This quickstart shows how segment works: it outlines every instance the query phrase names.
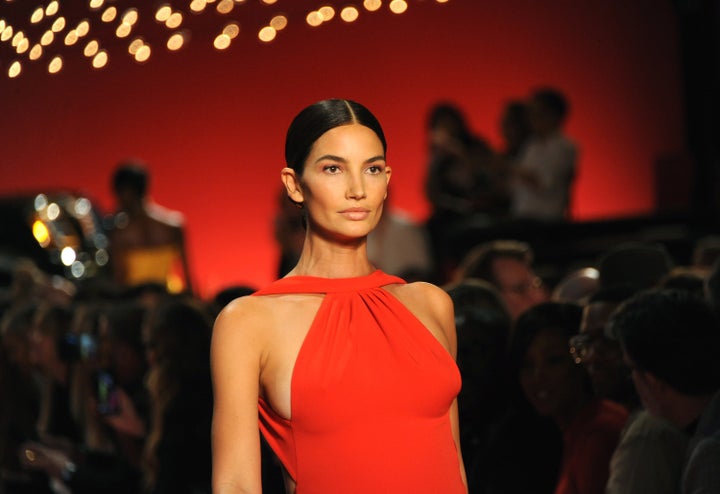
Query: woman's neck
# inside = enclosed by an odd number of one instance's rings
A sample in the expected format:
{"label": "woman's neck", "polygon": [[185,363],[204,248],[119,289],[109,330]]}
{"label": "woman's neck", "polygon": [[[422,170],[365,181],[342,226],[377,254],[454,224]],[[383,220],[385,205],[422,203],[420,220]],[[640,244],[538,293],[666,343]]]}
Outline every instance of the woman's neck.
{"label": "woman's neck", "polygon": [[305,242],[300,258],[296,266],[289,272],[287,276],[314,276],[332,278],[348,278],[368,275],[376,269],[367,257],[366,238],[353,242],[342,244],[335,242],[328,242],[308,235]]}

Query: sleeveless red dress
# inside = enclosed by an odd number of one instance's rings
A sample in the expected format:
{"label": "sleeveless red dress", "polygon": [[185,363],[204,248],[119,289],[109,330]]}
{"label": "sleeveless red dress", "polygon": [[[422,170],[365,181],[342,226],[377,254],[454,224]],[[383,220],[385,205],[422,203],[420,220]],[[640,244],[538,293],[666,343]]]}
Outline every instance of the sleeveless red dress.
{"label": "sleeveless red dress", "polygon": [[382,287],[386,285],[406,282],[377,270],[368,276],[336,279],[302,276],[284,278],[257,292],[256,296],[296,293],[326,294],[298,354],[291,381],[291,420],[282,419],[263,399],[259,401],[260,430],[297,485],[296,494],[373,494],[378,493],[447,494],[464,493],[457,451],[452,437],[449,410],[460,389],[460,373],[450,354],[407,308]]}

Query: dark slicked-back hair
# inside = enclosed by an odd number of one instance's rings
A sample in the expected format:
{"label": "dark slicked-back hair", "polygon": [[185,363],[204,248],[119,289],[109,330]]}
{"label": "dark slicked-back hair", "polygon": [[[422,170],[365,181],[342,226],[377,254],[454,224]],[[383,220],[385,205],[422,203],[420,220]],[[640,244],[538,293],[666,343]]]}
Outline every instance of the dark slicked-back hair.
{"label": "dark slicked-back hair", "polygon": [[326,99],[313,104],[302,110],[293,120],[287,132],[285,147],[285,155],[286,165],[301,176],[305,162],[315,141],[326,132],[337,127],[356,123],[369,128],[377,135],[383,145],[383,151],[387,152],[387,146],[383,130],[378,120],[365,106],[353,101],[341,99]]}
{"label": "dark slicked-back hair", "polygon": [[617,336],[625,352],[640,370],[650,372],[681,393],[698,396],[709,394],[720,388],[720,359],[717,354],[720,347],[720,330],[715,316],[706,302],[684,290],[650,289],[639,293],[625,302],[614,312],[609,322],[609,330]]}

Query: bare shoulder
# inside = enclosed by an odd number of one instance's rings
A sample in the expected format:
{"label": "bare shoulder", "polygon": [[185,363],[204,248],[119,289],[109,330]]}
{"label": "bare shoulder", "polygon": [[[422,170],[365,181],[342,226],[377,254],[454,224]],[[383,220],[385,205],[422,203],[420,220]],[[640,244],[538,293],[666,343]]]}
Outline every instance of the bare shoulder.
{"label": "bare shoulder", "polygon": [[426,305],[431,310],[441,316],[447,314],[448,311],[452,312],[453,308],[453,303],[448,293],[441,288],[433,284],[425,282],[413,282],[413,283],[394,285],[388,290],[405,303],[418,304]]}
{"label": "bare shoulder", "polygon": [[417,319],[421,321],[436,338],[454,355],[456,343],[453,303],[448,293],[438,286],[424,282],[414,282],[406,284],[391,285],[385,288],[396,297]]}

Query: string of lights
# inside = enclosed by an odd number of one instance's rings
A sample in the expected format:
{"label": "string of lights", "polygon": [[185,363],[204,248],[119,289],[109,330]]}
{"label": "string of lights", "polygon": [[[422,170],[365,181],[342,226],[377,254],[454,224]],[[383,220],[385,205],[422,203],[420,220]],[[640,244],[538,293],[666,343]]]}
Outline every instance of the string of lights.
{"label": "string of lights", "polygon": [[[100,70],[108,65],[112,57],[119,56],[118,49],[138,63],[145,63],[153,56],[153,50],[164,49],[173,52],[181,51],[193,37],[192,21],[199,18],[213,20],[202,24],[202,28],[212,30],[210,37],[202,36],[218,51],[228,50],[245,31],[252,33],[260,43],[272,43],[289,24],[305,23],[314,29],[330,22],[354,23],[364,14],[387,10],[394,14],[404,14],[413,0],[358,0],[353,3],[343,2],[343,6],[334,6],[332,0],[297,11],[298,5],[316,3],[303,0],[285,0],[285,11],[281,10],[280,0],[254,0],[272,10],[267,22],[249,29],[241,29],[244,10],[248,10],[251,0],[188,0],[184,2],[164,3],[112,0],[81,0],[50,0],[33,7],[28,7],[28,0],[0,0],[0,69],[11,79],[20,77],[29,65],[44,64],[49,75],[59,73],[66,66],[65,59],[78,53],[95,69]],[[435,3],[445,3],[450,0],[434,0]]]}

